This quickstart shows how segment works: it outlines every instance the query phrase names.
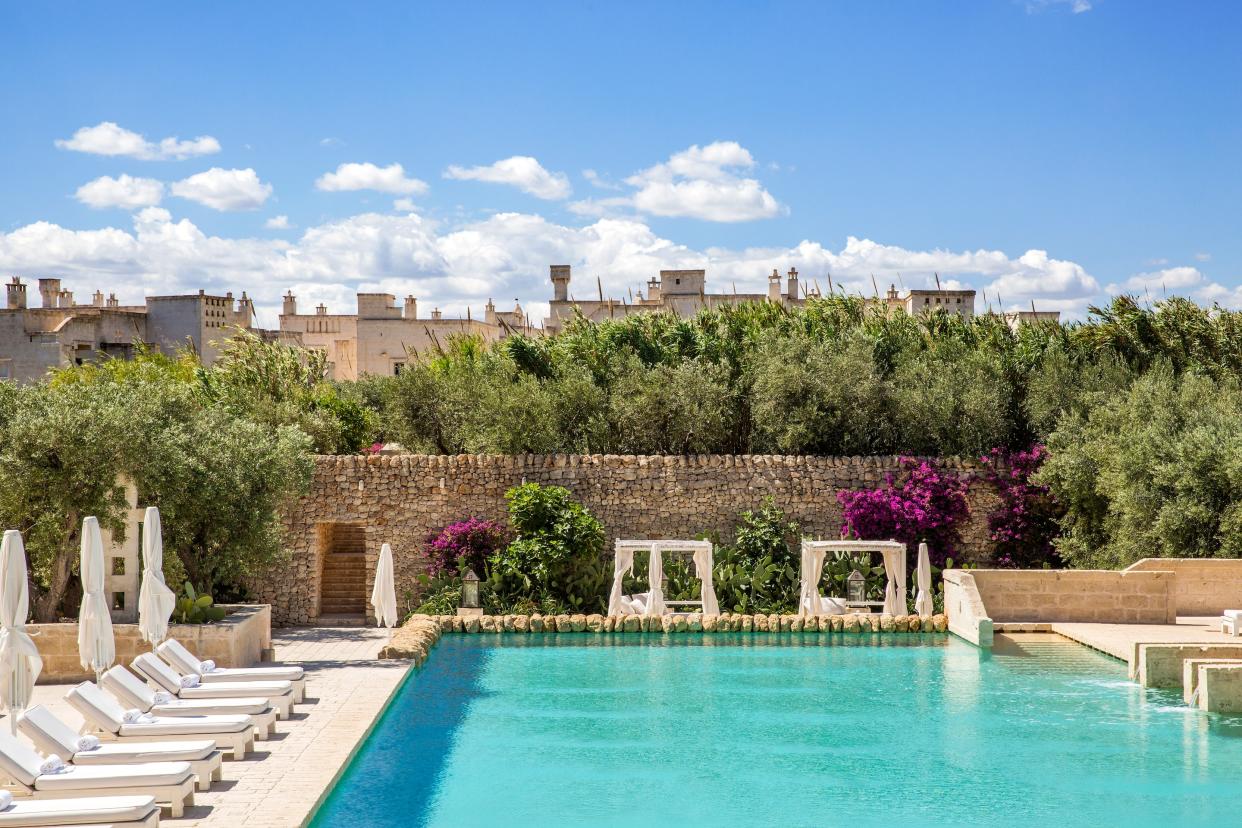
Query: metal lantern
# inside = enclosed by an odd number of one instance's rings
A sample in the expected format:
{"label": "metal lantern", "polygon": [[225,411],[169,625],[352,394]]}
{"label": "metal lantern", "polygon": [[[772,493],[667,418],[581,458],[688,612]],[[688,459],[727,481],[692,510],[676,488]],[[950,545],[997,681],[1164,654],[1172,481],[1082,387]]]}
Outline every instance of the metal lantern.
{"label": "metal lantern", "polygon": [[460,606],[464,609],[477,609],[481,608],[480,594],[480,580],[473,570],[468,570],[464,577],[462,582],[461,601]]}
{"label": "metal lantern", "polygon": [[847,603],[852,604],[863,604],[866,600],[866,586],[865,577],[856,569],[847,577]]}

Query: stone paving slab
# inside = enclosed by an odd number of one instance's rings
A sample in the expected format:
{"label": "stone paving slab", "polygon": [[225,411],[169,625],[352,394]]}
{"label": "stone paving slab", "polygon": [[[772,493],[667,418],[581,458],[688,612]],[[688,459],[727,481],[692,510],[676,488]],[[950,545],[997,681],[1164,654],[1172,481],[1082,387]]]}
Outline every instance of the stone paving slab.
{"label": "stone paving slab", "polygon": [[[302,666],[307,672],[308,683],[305,703],[296,705],[292,719],[278,722],[273,739],[256,743],[256,751],[243,761],[224,761],[222,781],[213,783],[211,791],[196,793],[196,806],[187,809],[183,819],[161,818],[161,824],[178,828],[205,826],[216,828],[291,828],[302,825],[340,772],[406,674],[410,662],[377,659],[378,652],[389,640],[389,631],[370,627],[274,629],[273,642],[277,662]],[[75,729],[82,725],[82,719],[62,698],[71,685],[37,685],[33,703],[45,705]]]}

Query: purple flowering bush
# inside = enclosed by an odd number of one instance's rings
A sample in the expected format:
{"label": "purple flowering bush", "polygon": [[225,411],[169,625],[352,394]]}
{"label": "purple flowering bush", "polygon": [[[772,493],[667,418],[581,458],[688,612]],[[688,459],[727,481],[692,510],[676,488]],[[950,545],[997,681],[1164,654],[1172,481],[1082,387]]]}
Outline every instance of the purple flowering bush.
{"label": "purple flowering bush", "polygon": [[446,526],[438,533],[429,536],[423,550],[427,561],[427,573],[432,577],[443,575],[456,576],[459,570],[459,560],[481,577],[486,577],[486,561],[494,552],[505,546],[507,539],[505,529],[496,521],[472,517]]}
{"label": "purple flowering bush", "polygon": [[1004,568],[1024,568],[1059,567],[1063,565],[1053,543],[1060,531],[1059,520],[1063,510],[1048,487],[1031,480],[1043,465],[1048,455],[1046,447],[1038,443],[1025,450],[1014,452],[999,447],[980,458],[987,470],[986,478],[997,489],[1001,504],[989,517],[990,538],[994,542],[993,565]]}
{"label": "purple flowering bush", "polygon": [[933,566],[943,566],[946,558],[952,557],[960,540],[959,524],[970,513],[966,497],[967,481],[929,461],[902,456],[900,476],[887,475],[883,487],[875,489],[838,491],[837,498],[843,508],[842,536],[871,540],[895,540],[905,543],[912,552],[919,542],[927,542]]}

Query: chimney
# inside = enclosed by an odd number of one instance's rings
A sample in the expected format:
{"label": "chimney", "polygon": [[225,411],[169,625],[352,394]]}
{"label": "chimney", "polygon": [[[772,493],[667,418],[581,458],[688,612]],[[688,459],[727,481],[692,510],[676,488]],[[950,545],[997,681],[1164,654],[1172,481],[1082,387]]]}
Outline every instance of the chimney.
{"label": "chimney", "polygon": [[71,308],[74,306],[73,295],[72,291],[63,288],[59,293],[59,307],[64,308]]}
{"label": "chimney", "polygon": [[316,314],[322,316],[327,315],[327,308],[325,304],[321,303],[316,307]]}
{"label": "chimney", "polygon": [[119,301],[114,293],[110,293],[106,302],[106,306],[110,308],[115,308],[119,307]]}
{"label": "chimney", "polygon": [[431,313],[431,320],[436,321],[441,320],[442,316],[441,311],[436,307]]}
{"label": "chimney", "polygon": [[659,301],[661,298],[661,283],[659,279],[653,277],[648,280],[648,299],[651,301]]}
{"label": "chimney", "polygon": [[791,267],[787,275],[787,290],[786,295],[788,300],[792,301],[799,298],[799,292],[798,273],[795,268]]}
{"label": "chimney", "polygon": [[238,319],[234,321],[244,328],[250,328],[254,317],[254,306],[253,301],[244,290],[238,304]]}
{"label": "chimney", "polygon": [[768,295],[769,301],[776,303],[781,303],[780,280],[780,276],[778,270],[774,268],[769,278]]}
{"label": "chimney", "polygon": [[489,324],[497,324],[497,317],[493,300],[489,298],[485,307],[485,322]]}
{"label": "chimney", "polygon": [[92,297],[92,305],[96,307],[102,307],[104,303],[104,296],[102,291],[96,290]]}
{"label": "chimney", "polygon": [[404,302],[404,309],[403,314],[404,318],[412,320],[417,318],[417,299],[412,295],[407,295]]}
{"label": "chimney", "polygon": [[568,297],[568,289],[571,278],[571,265],[550,265],[550,276],[554,286],[553,301],[567,301]]}
{"label": "chimney", "polygon": [[56,278],[40,278],[38,282],[42,308],[56,308],[58,305],[58,301],[60,293],[60,279]]}
{"label": "chimney", "polygon": [[288,290],[283,298],[282,311],[282,315],[293,316],[297,314],[297,307],[296,298],[290,289]]}
{"label": "chimney", "polygon": [[27,288],[18,276],[13,276],[7,288],[7,309],[27,309]]}

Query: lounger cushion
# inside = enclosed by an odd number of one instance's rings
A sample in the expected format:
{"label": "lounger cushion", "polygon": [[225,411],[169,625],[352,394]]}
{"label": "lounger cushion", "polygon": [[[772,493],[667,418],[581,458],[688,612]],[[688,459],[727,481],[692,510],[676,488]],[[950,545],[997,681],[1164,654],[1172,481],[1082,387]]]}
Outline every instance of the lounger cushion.
{"label": "lounger cushion", "polygon": [[148,711],[155,703],[155,692],[141,679],[120,665],[115,665],[103,673],[100,680],[100,686],[119,700],[122,705],[128,708],[135,708],[141,711]]}
{"label": "lounger cushion", "polygon": [[111,796],[91,798],[33,800],[17,799],[7,808],[0,811],[0,826],[58,826],[92,824],[141,822],[159,809],[153,798],[148,796]]}
{"label": "lounger cushion", "polygon": [[39,776],[35,781],[34,788],[39,791],[127,788],[136,788],[179,785],[191,778],[191,768],[187,762],[153,762],[139,765],[75,765],[69,772]]}
{"label": "lounger cushion", "polygon": [[65,698],[84,718],[91,726],[107,732],[117,733],[122,725],[125,710],[110,696],[92,682],[86,681],[71,689]]}
{"label": "lounger cushion", "polygon": [[217,668],[209,673],[204,672],[202,662],[177,640],[169,638],[156,648],[156,652],[175,669],[184,674],[198,674],[208,681],[225,680],[278,680],[299,681],[305,676],[301,667],[291,666],[236,668]]}
{"label": "lounger cushion", "polygon": [[292,692],[291,684],[287,681],[279,682],[214,682],[190,688],[183,688],[178,696],[183,699],[220,699],[261,696],[267,698],[286,695]]}
{"label": "lounger cushion", "polygon": [[193,735],[219,733],[238,733],[251,726],[250,718],[243,716],[213,715],[186,717],[156,717],[156,722],[146,723],[122,724],[119,735],[125,737],[180,735]]}
{"label": "lounger cushion", "polygon": [[211,714],[242,715],[262,714],[269,711],[270,707],[267,698],[255,697],[244,697],[240,698],[231,698],[192,700],[176,700],[167,704],[156,705],[148,711],[155,716],[178,716]]}
{"label": "lounger cushion", "polygon": [[78,751],[79,736],[75,731],[40,704],[23,711],[18,720],[18,728],[40,750],[48,754],[54,753],[63,758],[70,756]]}
{"label": "lounger cushion", "polygon": [[90,764],[185,761],[200,761],[209,758],[215,750],[215,742],[199,740],[200,741],[171,741],[144,743],[138,742],[107,742],[90,751],[79,751],[72,756],[74,765]]}

